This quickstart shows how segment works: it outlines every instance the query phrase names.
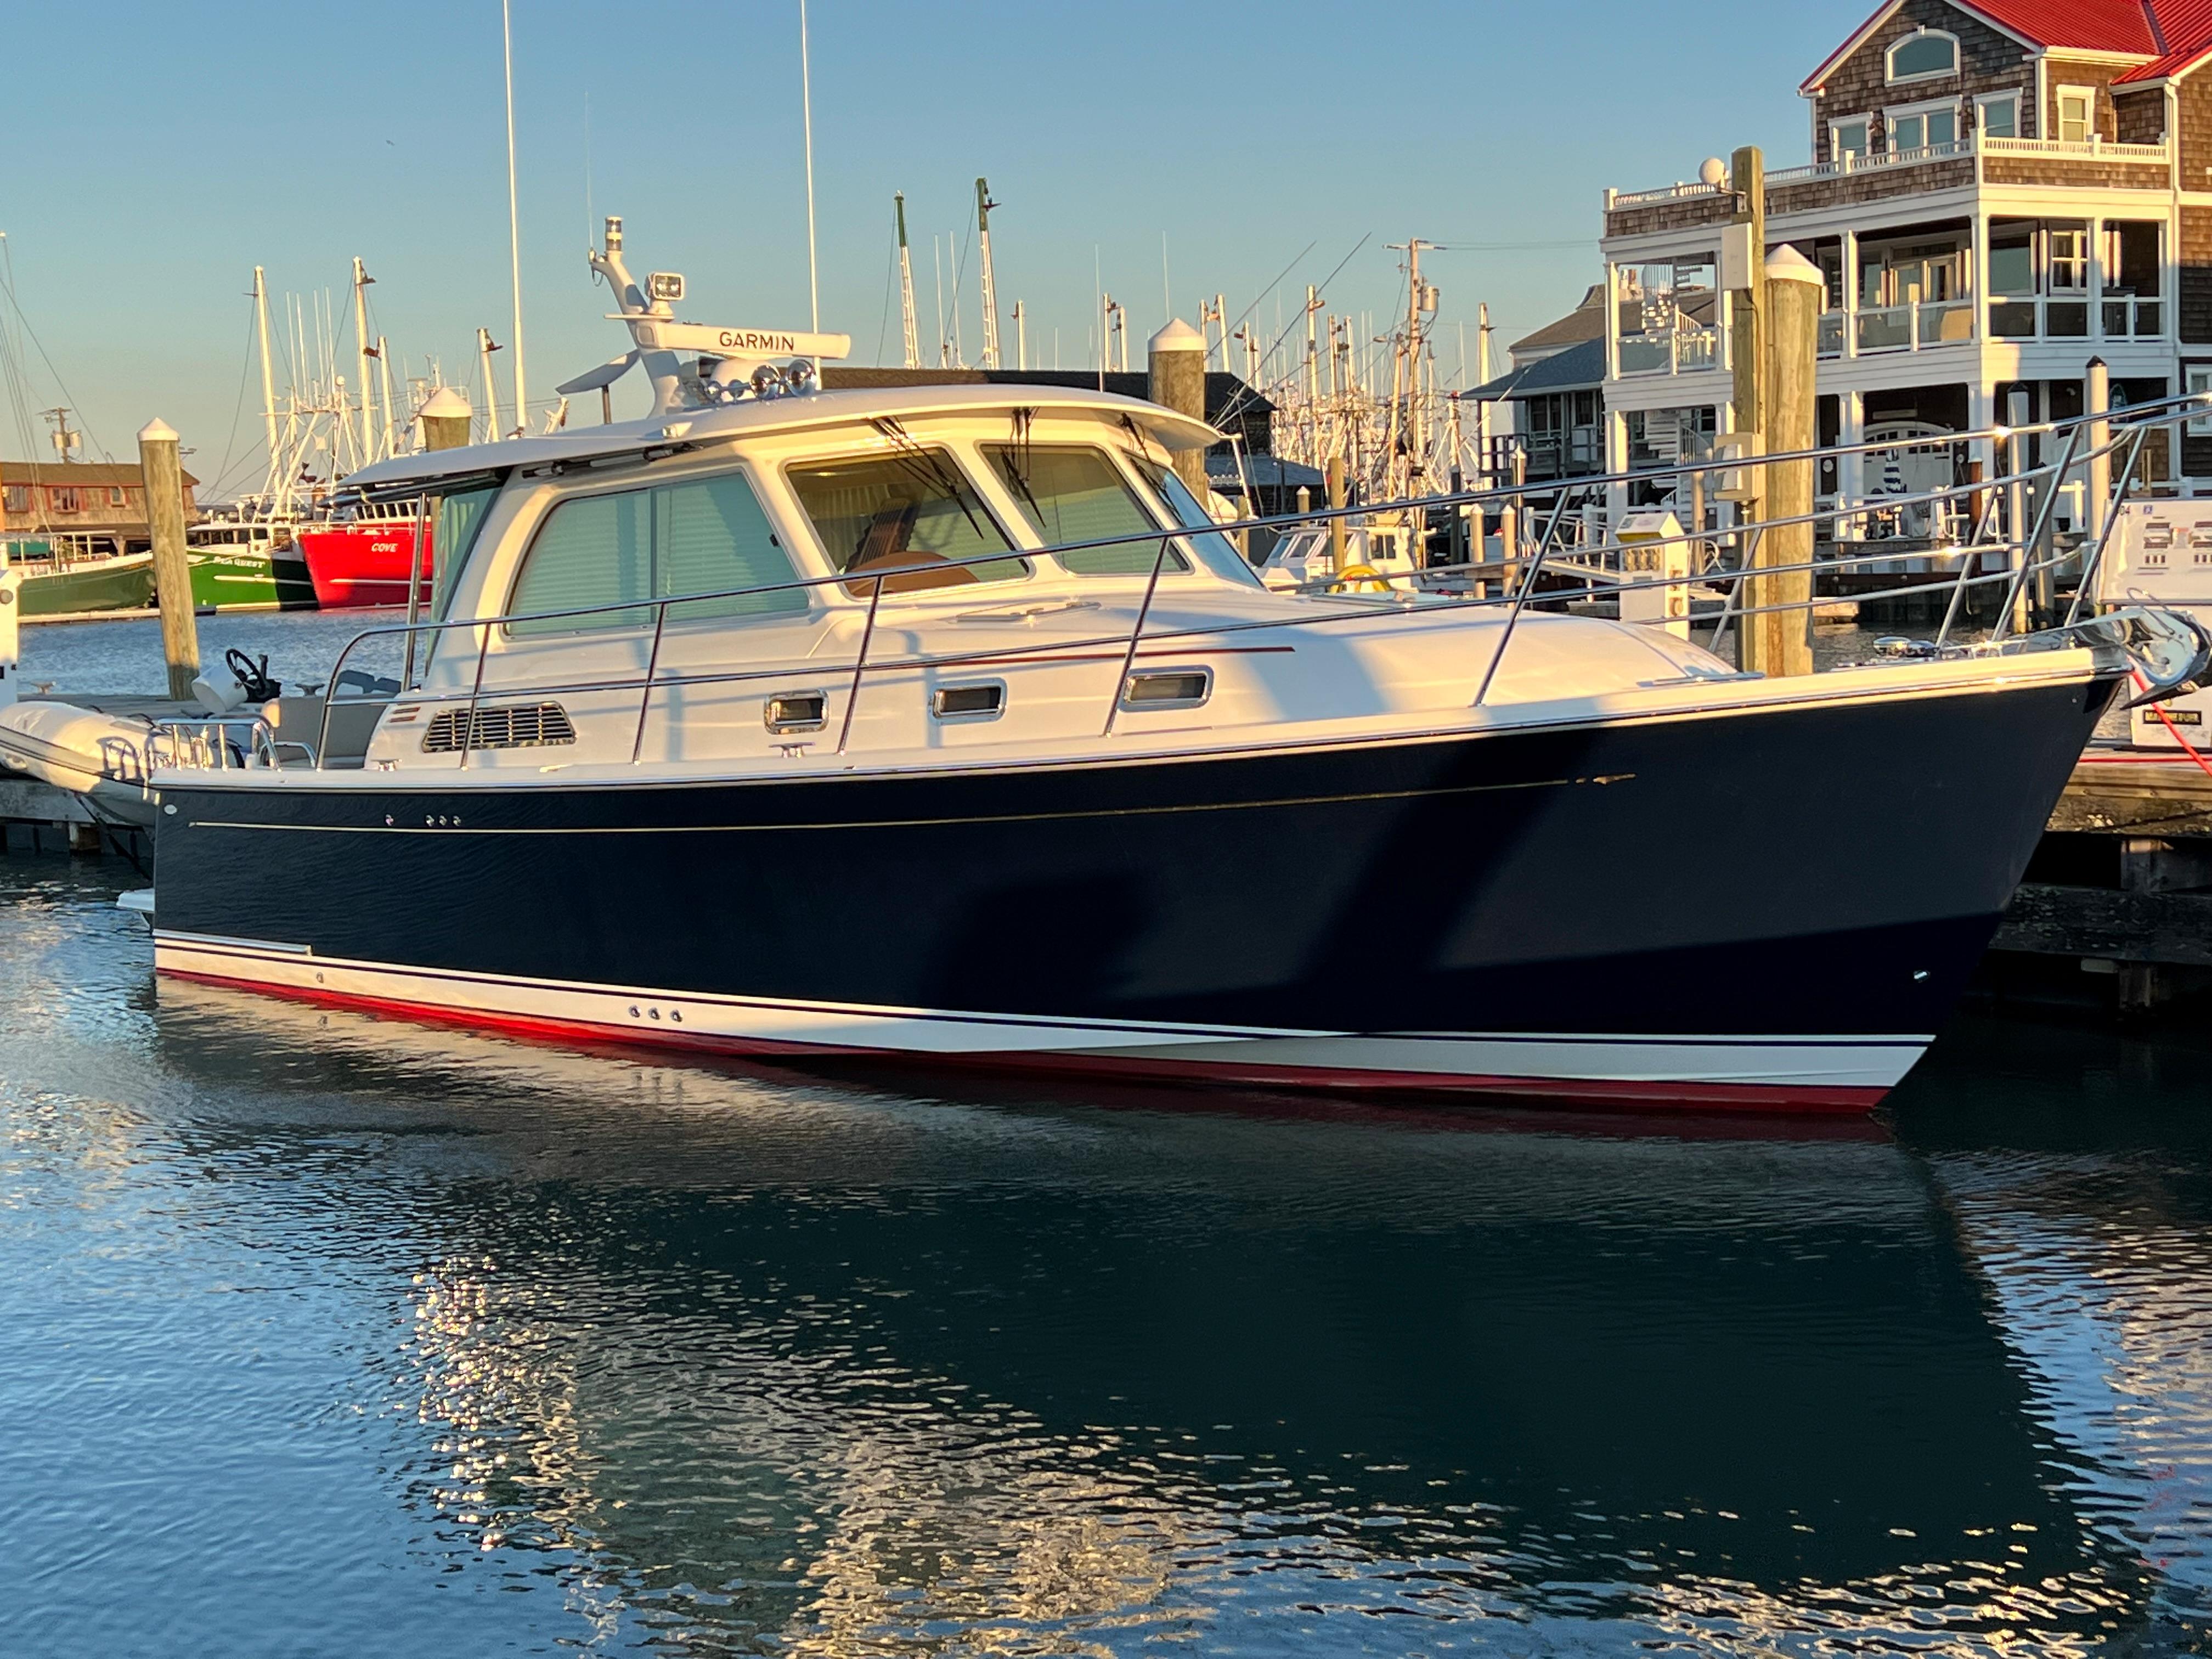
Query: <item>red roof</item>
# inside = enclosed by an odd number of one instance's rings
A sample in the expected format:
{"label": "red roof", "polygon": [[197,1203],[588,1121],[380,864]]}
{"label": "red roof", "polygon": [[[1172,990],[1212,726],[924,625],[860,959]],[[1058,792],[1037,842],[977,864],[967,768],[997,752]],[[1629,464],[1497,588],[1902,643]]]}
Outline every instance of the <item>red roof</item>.
{"label": "red roof", "polygon": [[[1977,16],[2036,48],[2127,55],[2151,60],[2130,69],[2117,80],[2128,83],[2155,81],[2191,68],[2212,51],[2212,0],[1950,0],[1960,10]],[[1832,69],[1895,10],[1899,0],[1887,0],[1802,85],[1807,93],[1821,84]]]}

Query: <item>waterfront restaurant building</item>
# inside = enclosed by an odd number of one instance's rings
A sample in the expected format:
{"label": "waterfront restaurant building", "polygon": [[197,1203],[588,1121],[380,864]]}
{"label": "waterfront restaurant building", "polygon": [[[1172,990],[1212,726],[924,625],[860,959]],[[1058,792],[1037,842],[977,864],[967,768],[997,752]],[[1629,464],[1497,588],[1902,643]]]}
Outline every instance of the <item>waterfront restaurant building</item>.
{"label": "waterfront restaurant building", "polygon": [[[2087,363],[2100,356],[2110,368],[2115,404],[2212,388],[2212,6],[2197,0],[1892,0],[1866,19],[1801,86],[1809,110],[1811,162],[1765,173],[1768,246],[1790,244],[1820,267],[1827,283],[1820,335],[1819,423],[1822,443],[1934,437],[2015,419],[2058,419],[2082,412]],[[1613,304],[1604,368],[1607,461],[1618,471],[1704,453],[1729,422],[1729,296],[1718,289],[1723,230],[1735,213],[1728,182],[1606,192],[1602,252]],[[2160,433],[2146,455],[2152,475],[2212,486],[2212,420],[2191,423],[2176,456]],[[1848,463],[1820,482],[1824,494],[1863,500],[1869,469]],[[1913,489],[1951,483],[1948,476],[1911,480]]]}
{"label": "waterfront restaurant building", "polygon": [[[143,551],[152,544],[141,467],[137,464],[0,461],[0,538],[10,542],[58,544],[66,553],[83,555]],[[187,473],[182,480],[186,521],[197,516],[192,494],[198,481]]]}

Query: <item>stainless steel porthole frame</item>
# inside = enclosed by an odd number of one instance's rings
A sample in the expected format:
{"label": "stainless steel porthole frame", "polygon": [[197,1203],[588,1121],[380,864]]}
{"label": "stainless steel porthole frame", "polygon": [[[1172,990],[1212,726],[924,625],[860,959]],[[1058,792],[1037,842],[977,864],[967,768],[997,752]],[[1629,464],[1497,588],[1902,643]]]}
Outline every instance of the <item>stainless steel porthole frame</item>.
{"label": "stainless steel porthole frame", "polygon": [[[788,690],[764,697],[763,708],[763,724],[770,733],[780,735],[822,731],[826,727],[829,693],[826,690]],[[812,713],[802,712],[809,703],[812,705]]]}
{"label": "stainless steel porthole frame", "polygon": [[[1185,710],[1203,707],[1210,699],[1214,684],[1213,669],[1202,664],[1132,670],[1123,684],[1119,706],[1124,711]],[[1140,695],[1140,689],[1157,689],[1152,695]],[[1180,691],[1182,695],[1166,695],[1170,691]]]}
{"label": "stainless steel porthole frame", "polygon": [[933,692],[929,706],[933,719],[945,724],[994,721],[1004,714],[1007,700],[1007,684],[1003,679],[963,681],[938,687]]}

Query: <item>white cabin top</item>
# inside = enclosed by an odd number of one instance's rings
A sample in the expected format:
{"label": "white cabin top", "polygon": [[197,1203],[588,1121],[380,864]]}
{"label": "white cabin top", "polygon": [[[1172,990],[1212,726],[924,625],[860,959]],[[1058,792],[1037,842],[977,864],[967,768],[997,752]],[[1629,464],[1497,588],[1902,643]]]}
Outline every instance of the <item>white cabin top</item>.
{"label": "white cabin top", "polygon": [[882,418],[902,422],[943,416],[985,417],[1027,409],[1042,413],[1091,414],[1113,425],[1127,421],[1150,440],[1170,450],[1204,448],[1220,438],[1210,425],[1158,404],[1111,393],[1044,386],[988,385],[819,392],[652,416],[637,421],[561,428],[554,433],[392,458],[362,469],[344,479],[342,489],[386,492],[395,488],[518,469],[534,469],[679,447],[689,449],[815,428],[860,425]]}

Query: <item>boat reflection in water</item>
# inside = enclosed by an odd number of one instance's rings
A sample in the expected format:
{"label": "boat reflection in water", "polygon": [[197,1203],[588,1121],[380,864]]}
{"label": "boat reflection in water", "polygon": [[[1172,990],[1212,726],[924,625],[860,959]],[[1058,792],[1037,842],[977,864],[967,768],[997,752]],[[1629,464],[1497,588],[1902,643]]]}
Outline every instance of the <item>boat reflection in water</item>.
{"label": "boat reflection in water", "polygon": [[659,1638],[720,1651],[1121,1653],[1170,1638],[1268,1650],[1620,1650],[1664,1639],[1745,1652],[2183,1645],[2187,1595],[2137,1549],[2125,1474],[2054,1423],[2066,1400],[2043,1371],[2062,1320],[2008,1300],[2008,1260],[1977,1260],[1927,1163],[1891,1140],[1565,1131],[1474,1110],[1383,1115],[1285,1099],[1073,1094],[1062,1087],[922,1099],[848,1082],[559,1052],[163,981],[156,1015],[161,1061],[301,1137],[295,1182],[328,1182],[324,1247],[419,1261],[389,1408],[420,1419],[433,1443],[404,1496],[453,1550],[551,1573],[603,1640]]}

